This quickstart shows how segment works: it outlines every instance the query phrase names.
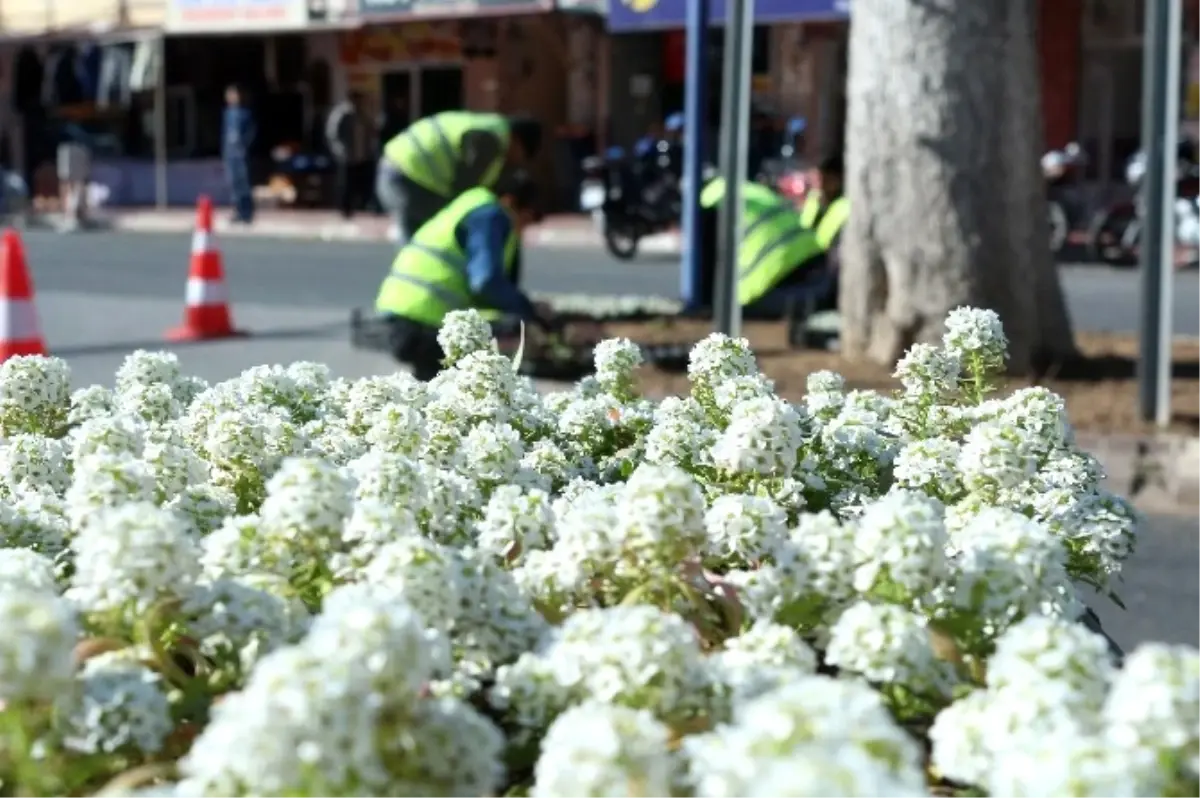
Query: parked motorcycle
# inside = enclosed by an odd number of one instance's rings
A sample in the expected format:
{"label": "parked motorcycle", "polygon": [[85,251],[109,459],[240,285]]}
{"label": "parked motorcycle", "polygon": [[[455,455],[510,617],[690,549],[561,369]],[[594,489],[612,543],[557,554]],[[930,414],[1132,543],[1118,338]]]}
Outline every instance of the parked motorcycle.
{"label": "parked motorcycle", "polygon": [[799,205],[804,199],[811,186],[811,179],[803,159],[803,136],[806,129],[806,120],[801,117],[793,117],[786,122],[777,152],[772,157],[764,159],[760,171],[755,177],[756,181],[772,188],[782,196]]}
{"label": "parked motorcycle", "polygon": [[1049,221],[1050,249],[1056,255],[1060,254],[1068,241],[1070,231],[1083,221],[1084,210],[1075,190],[1077,178],[1087,163],[1087,155],[1078,143],[1072,142],[1062,149],[1049,151],[1042,157],[1041,166],[1047,189]]}
{"label": "parked motorcycle", "polygon": [[[1125,172],[1126,182],[1136,191],[1134,200],[1114,203],[1096,214],[1088,230],[1088,251],[1094,260],[1116,266],[1137,265],[1145,200],[1142,190],[1147,168],[1145,153],[1139,150],[1127,163]],[[1200,246],[1200,171],[1193,159],[1182,160],[1177,169],[1176,194],[1173,221],[1175,244],[1194,250]]]}
{"label": "parked motorcycle", "polygon": [[629,260],[636,256],[642,238],[667,231],[678,224],[682,207],[681,184],[678,173],[680,155],[678,146],[662,140],[649,151],[636,157],[630,157],[622,147],[612,147],[602,156],[595,156],[584,159],[582,165],[585,177],[580,190],[580,208],[593,217],[610,253],[621,260]]}

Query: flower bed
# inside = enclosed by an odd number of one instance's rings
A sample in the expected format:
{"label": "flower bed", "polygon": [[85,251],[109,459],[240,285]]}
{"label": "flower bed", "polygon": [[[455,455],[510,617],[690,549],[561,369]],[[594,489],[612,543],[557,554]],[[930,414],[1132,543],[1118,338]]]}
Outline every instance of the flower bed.
{"label": "flower bed", "polygon": [[1038,387],[996,400],[986,394],[1005,352],[995,315],[964,308],[951,316],[944,348],[916,347],[897,368],[902,387],[893,395],[845,390],[837,374],[813,373],[803,403],[779,400],[745,343],[713,335],[691,352],[689,395],[652,403],[634,393],[638,348],[618,339],[596,347],[596,375],[564,393],[541,396],[491,344],[488,327],[474,312],[452,315],[440,336],[452,366],[428,385],[403,374],[345,382],[314,363],[259,367],[215,386],[181,374],[173,354],[135,352],[118,371],[114,386],[71,390],[68,367],[59,359],[17,358],[0,365],[0,470],[5,548],[0,548],[0,774],[7,794],[51,795],[130,792],[146,795],[916,796],[954,792],[1005,795],[1189,795],[1197,792],[1200,656],[1189,648],[1146,644],[1117,664],[1106,638],[1086,629],[1077,583],[1109,589],[1136,544],[1137,513],[1100,487],[1096,461],[1076,448],[1059,398]]}

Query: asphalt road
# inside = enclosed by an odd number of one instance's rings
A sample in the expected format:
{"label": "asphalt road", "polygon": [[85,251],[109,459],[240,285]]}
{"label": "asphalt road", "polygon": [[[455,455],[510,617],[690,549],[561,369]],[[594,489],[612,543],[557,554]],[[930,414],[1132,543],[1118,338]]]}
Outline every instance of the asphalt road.
{"label": "asphalt road", "polygon": [[[237,238],[228,237],[220,241],[233,300],[282,307],[347,308],[371,303],[393,252],[388,244]],[[190,240],[187,235],[99,233],[69,236],[33,231],[24,238],[37,290],[165,299],[183,296]],[[530,248],[525,251],[525,285],[531,291],[613,295],[678,296],[677,257],[646,256],[628,264],[616,261],[599,249]],[[1072,266],[1061,270],[1076,329],[1094,331],[1134,331],[1137,327],[1139,284],[1136,272]],[[1176,334],[1200,336],[1200,288],[1195,271],[1177,275],[1174,309]]]}
{"label": "asphalt road", "polygon": [[[212,380],[225,379],[252,365],[308,359],[329,363],[340,376],[354,377],[393,370],[394,366],[386,356],[350,349],[346,340],[345,311],[352,306],[369,305],[391,257],[389,245],[225,238],[221,242],[237,321],[256,333],[251,337],[176,347],[186,370]],[[180,319],[190,243],[188,236],[102,233],[71,236],[32,232],[24,238],[38,296],[39,315],[51,350],[69,359],[77,385],[110,381],[125,354],[135,348],[165,348],[161,332]],[[1149,515],[1139,546],[1118,589],[1129,610],[1123,611],[1099,596],[1089,600],[1114,639],[1127,649],[1147,640],[1200,645],[1200,539],[1195,512],[1191,516]],[[677,288],[676,259],[648,257],[631,263],[618,263],[597,250],[532,248],[525,253],[526,284],[532,291],[675,296]],[[1139,286],[1136,273],[1072,267],[1063,269],[1064,282],[1077,329],[1129,331],[1136,328]],[[1195,272],[1178,276],[1175,306],[1176,333],[1198,336],[1198,286]]]}

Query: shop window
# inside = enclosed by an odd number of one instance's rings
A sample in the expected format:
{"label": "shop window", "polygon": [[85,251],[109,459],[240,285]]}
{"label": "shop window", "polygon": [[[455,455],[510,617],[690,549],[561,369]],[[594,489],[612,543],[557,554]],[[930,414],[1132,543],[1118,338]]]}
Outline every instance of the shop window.
{"label": "shop window", "polygon": [[[191,86],[171,86],[167,91],[166,117],[167,149],[169,158],[187,158],[194,154],[196,147],[195,135],[198,125],[195,94]],[[146,129],[154,131],[153,118]],[[149,112],[152,116],[154,112],[152,108]]]}
{"label": "shop window", "polygon": [[[768,74],[770,70],[770,30],[770,26],[764,25],[755,25],[753,30],[752,45],[752,73],[756,75]],[[712,59],[719,64],[724,59],[725,28],[714,28],[710,33],[710,43]]]}
{"label": "shop window", "polygon": [[1084,35],[1087,40],[1098,43],[1112,43],[1137,42],[1142,40],[1146,10],[1146,0],[1086,0],[1084,11]]}

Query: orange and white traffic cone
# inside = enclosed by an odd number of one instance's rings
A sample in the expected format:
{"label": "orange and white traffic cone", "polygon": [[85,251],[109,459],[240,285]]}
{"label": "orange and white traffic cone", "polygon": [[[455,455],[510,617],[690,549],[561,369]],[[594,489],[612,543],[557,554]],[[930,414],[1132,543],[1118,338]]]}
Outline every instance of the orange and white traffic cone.
{"label": "orange and white traffic cone", "polygon": [[211,200],[206,196],[200,196],[197,205],[197,223],[193,238],[191,258],[186,291],[186,300],[183,324],[166,332],[169,341],[198,341],[240,336],[245,334],[233,327],[229,305],[229,299],[220,252],[213,242],[213,208]]}
{"label": "orange and white traffic cone", "polygon": [[47,355],[46,349],[34,300],[32,283],[28,270],[21,240],[17,232],[10,229],[4,232],[0,245],[0,362],[16,356]]}

